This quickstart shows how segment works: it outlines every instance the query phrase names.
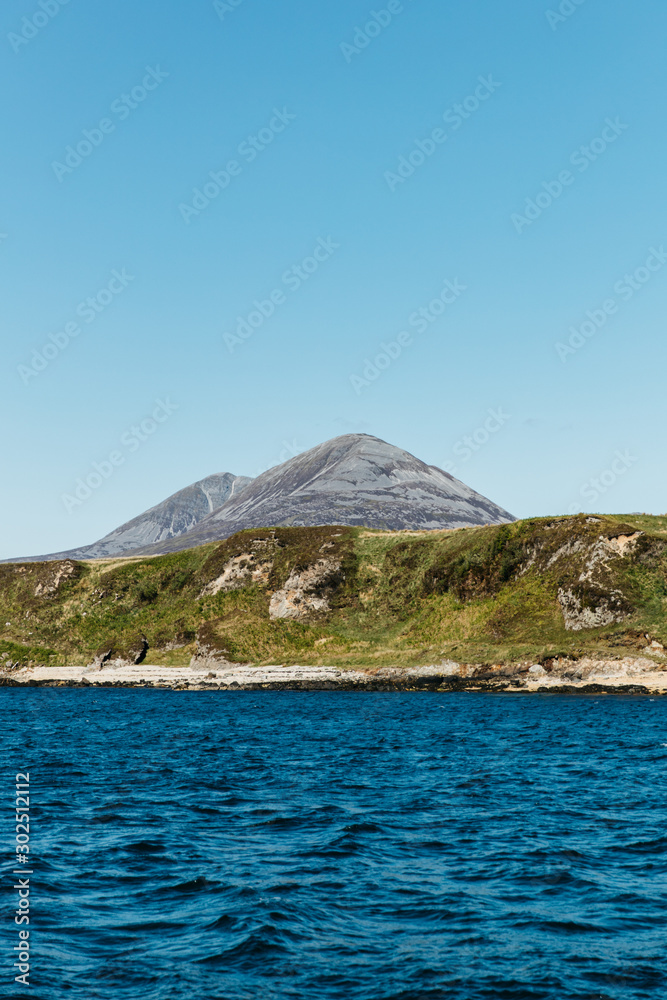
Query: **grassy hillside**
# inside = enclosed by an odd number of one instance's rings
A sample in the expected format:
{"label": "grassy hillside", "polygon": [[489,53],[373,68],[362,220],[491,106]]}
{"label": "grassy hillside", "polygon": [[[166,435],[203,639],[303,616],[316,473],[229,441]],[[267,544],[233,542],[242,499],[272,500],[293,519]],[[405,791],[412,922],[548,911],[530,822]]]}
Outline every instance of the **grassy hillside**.
{"label": "grassy hillside", "polygon": [[[0,663],[89,663],[96,654],[168,665],[186,664],[195,652],[208,652],[235,662],[353,665],[409,665],[438,663],[444,659],[482,663],[592,654],[611,658],[641,651],[652,639],[667,647],[667,516],[582,516],[521,521],[509,525],[434,532],[384,532],[338,526],[244,531],[221,543],[154,558],[0,565]],[[279,597],[296,593],[297,617],[271,618]],[[308,567],[320,567],[306,587]]]}

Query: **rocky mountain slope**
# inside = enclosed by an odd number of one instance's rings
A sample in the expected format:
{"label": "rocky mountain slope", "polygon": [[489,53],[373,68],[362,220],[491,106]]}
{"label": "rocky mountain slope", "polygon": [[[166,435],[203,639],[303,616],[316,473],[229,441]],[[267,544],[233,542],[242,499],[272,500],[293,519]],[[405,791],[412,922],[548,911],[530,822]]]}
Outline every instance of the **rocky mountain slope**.
{"label": "rocky mountain slope", "polygon": [[0,565],[0,683],[11,683],[14,667],[68,664],[108,670],[142,662],[168,669],[193,665],[217,673],[237,664],[411,669],[428,666],[466,686],[522,686],[537,679],[547,685],[600,677],[600,663],[611,677],[631,658],[639,673],[667,671],[667,517],[576,515],[446,531],[386,532],[338,525],[245,530],[223,541],[147,559],[28,563]]}
{"label": "rocky mountain slope", "polygon": [[177,537],[189,531],[213,511],[217,509],[251,482],[251,478],[225,473],[210,476],[183,489],[117,528],[95,543],[71,550],[40,557],[31,557],[26,561],[64,559],[95,559],[117,555],[144,546]]}
{"label": "rocky mountain slope", "polygon": [[500,523],[515,520],[511,514],[437,467],[427,465],[406,451],[367,434],[350,434],[335,438],[299,455],[259,476],[241,493],[233,496],[186,534],[140,549],[136,554],[159,554],[226,538],[242,529],[270,526],[338,524],[390,530],[413,529],[438,529]]}

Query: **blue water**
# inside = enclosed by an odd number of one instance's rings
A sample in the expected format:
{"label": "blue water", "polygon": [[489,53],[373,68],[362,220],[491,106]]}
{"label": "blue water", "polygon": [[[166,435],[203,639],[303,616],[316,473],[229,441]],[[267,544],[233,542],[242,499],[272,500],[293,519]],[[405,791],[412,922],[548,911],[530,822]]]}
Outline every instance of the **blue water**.
{"label": "blue water", "polygon": [[33,860],[31,937],[34,947],[31,990],[13,985],[14,895],[6,891],[1,995],[53,1000],[68,997],[156,1000],[330,1000],[543,1000],[667,998],[667,699],[407,693],[185,692],[138,690],[0,689],[0,724],[6,809],[2,811],[2,843],[13,850],[14,773],[31,770]]}

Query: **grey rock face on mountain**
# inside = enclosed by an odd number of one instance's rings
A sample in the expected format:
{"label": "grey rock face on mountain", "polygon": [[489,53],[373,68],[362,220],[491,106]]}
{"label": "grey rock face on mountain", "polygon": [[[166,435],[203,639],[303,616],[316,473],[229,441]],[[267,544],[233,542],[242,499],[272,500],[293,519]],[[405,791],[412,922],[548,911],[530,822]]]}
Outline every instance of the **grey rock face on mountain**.
{"label": "grey rock face on mountain", "polygon": [[335,524],[355,525],[384,529],[438,529],[514,521],[512,515],[439,468],[425,464],[409,453],[370,435],[348,434],[333,439],[297,456],[257,477],[240,493],[230,498],[187,533],[140,549],[136,554],[157,554],[181,549],[228,537],[241,529],[291,525],[297,526]]}
{"label": "grey rock face on mountain", "polygon": [[227,473],[210,476],[179,491],[160,503],[120,526],[95,543],[64,552],[22,560],[27,561],[63,559],[91,559],[115,556],[137,548],[175,538],[189,531],[211,513],[239,492],[252,481],[249,477],[237,476]]}

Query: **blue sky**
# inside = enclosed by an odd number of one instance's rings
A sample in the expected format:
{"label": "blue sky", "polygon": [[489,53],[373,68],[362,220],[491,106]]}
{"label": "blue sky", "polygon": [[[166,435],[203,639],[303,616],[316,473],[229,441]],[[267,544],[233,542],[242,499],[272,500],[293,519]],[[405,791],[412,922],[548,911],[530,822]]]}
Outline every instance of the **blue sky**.
{"label": "blue sky", "polygon": [[[667,287],[667,237],[664,42],[667,12],[663,2],[490,0],[453,4],[435,0],[383,0],[194,2],[6,0],[0,24],[3,153],[0,192],[3,478],[0,486],[4,515],[1,557],[46,552],[90,542],[172,492],[215,471],[252,475],[328,438],[355,430],[374,434],[446,469],[519,516],[586,510],[664,512],[667,508],[664,455],[665,291]],[[101,480],[79,504],[63,502],[91,474]]]}

